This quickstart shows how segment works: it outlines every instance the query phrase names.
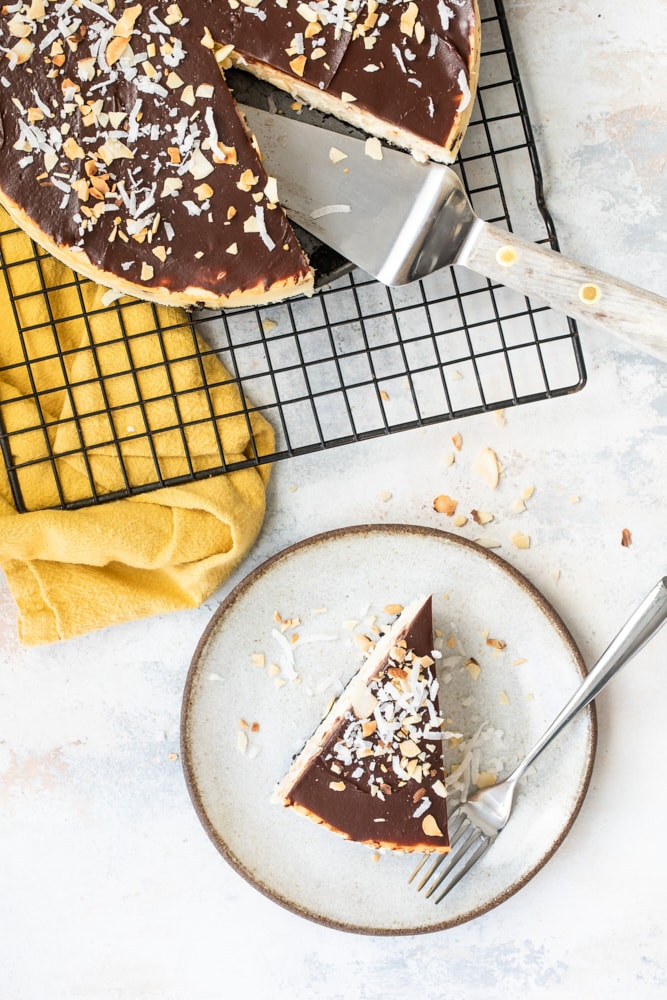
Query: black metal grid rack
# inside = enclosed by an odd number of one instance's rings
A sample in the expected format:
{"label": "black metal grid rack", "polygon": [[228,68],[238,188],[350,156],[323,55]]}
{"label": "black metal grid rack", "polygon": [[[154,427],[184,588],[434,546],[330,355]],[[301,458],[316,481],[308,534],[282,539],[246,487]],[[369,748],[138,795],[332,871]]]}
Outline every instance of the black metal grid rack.
{"label": "black metal grid rack", "polygon": [[[0,444],[17,510],[79,507],[459,417],[570,393],[584,386],[585,370],[575,324],[518,294],[456,267],[409,286],[391,290],[352,269],[327,282],[309,299],[295,299],[271,307],[189,315],[128,299],[116,300],[56,262],[12,227],[0,232],[0,299],[5,295],[19,338],[7,357],[0,337]],[[540,168],[502,0],[482,0],[483,46],[478,97],[458,165],[476,211],[483,218],[558,249],[555,231],[544,201]]]}

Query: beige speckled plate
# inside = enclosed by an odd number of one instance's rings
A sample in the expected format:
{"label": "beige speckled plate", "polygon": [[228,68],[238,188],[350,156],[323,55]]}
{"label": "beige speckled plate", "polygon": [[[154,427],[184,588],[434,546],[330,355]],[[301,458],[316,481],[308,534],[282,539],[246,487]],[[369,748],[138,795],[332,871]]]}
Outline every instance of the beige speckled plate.
{"label": "beige speckled plate", "polygon": [[[525,778],[511,822],[483,861],[440,905],[433,904],[406,884],[416,858],[391,852],[375,860],[370,849],[349,842],[269,800],[271,790],[361,659],[353,633],[389,603],[405,603],[427,591],[434,595],[434,626],[442,632],[441,703],[451,727],[469,737],[486,722],[478,767],[506,773],[541,734],[586,673],[579,651],[559,617],[530,583],[494,553],[450,534],[413,526],[354,526],[313,537],[270,558],[235,588],[214,615],[194,654],[184,693],[181,738],[185,776],[195,808],[209,836],[226,860],[268,897],[307,918],[348,931],[377,934],[410,934],[446,928],[478,916],[514,894],[547,862],[570,829],[586,794],[594,758],[597,727],[592,709],[581,714]],[[281,632],[274,617],[276,611],[285,620],[299,617],[300,623]],[[470,655],[482,666],[477,680],[464,665]],[[486,640],[499,638],[507,645],[500,651]]]}

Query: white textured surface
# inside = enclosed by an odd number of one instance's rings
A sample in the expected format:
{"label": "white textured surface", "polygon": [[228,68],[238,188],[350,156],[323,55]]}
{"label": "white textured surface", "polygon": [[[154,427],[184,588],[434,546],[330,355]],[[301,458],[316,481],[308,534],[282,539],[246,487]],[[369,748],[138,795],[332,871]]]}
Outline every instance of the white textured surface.
{"label": "white textured surface", "polygon": [[[663,883],[665,806],[658,801],[633,807],[660,786],[667,681],[664,631],[598,700],[600,740],[591,790],[575,827],[548,866],[512,900],[476,922],[433,936],[386,939],[346,936],[303,921],[262,898],[220,860],[191,809],[177,759],[180,695],[192,651],[218,601],[193,612],[139,623],[43,650],[20,650],[14,641],[14,611],[4,581],[0,585],[0,995],[3,1000],[213,1000],[229,996],[385,1000],[407,996],[530,998],[552,997],[663,998],[667,987],[667,905]],[[442,525],[430,502],[441,491],[456,496],[464,509],[492,509],[502,554],[542,590],[568,624],[590,664],[636,603],[667,569],[667,369],[592,330],[583,330],[590,383],[578,396],[518,408],[501,428],[491,415],[281,464],[274,471],[263,537],[237,578],[283,546],[315,532],[348,523],[387,520]],[[565,252],[667,295],[667,90],[667,8],[661,0],[575,0],[549,5],[542,0],[507,0],[508,15],[539,144],[548,198]],[[494,447],[506,468],[500,488],[492,495],[472,470],[472,459],[485,444]],[[530,482],[537,487],[527,513],[510,515],[511,500]],[[442,462],[454,430],[463,434],[463,449],[451,469]],[[532,535],[529,551],[514,550],[508,538],[516,526]],[[619,544],[623,527],[632,530],[632,547]]]}

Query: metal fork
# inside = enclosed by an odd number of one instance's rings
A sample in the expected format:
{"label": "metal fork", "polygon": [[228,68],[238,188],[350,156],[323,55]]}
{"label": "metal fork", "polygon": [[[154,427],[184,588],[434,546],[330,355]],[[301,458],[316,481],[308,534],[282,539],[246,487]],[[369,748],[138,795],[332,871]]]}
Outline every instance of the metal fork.
{"label": "metal fork", "polygon": [[417,892],[428,887],[425,896],[430,897],[441,889],[434,902],[439,903],[470,870],[488,850],[509,820],[513,808],[518,783],[528,768],[579,712],[589,704],[619,670],[635,656],[667,619],[667,576],[664,576],[654,587],[631,616],[546,731],[508,778],[494,785],[477,791],[454,809],[449,819],[451,853],[438,855],[434,861],[432,855],[426,854],[408,880],[412,883],[431,858],[432,863],[417,884]]}

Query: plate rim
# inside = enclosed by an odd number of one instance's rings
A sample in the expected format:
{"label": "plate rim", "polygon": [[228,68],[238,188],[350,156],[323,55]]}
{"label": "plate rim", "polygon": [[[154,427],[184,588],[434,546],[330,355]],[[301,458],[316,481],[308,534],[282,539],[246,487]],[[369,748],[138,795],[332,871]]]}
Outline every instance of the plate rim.
{"label": "plate rim", "polygon": [[180,739],[181,765],[187,790],[196,814],[210,840],[224,860],[255,889],[267,898],[293,913],[319,925],[345,932],[369,936],[409,936],[442,931],[467,923],[496,908],[523,888],[551,859],[572,829],[588,792],[595,762],[598,739],[598,721],[594,700],[585,709],[589,722],[588,746],[586,764],[578,796],[559,835],[532,868],[503,891],[481,904],[439,923],[405,927],[373,927],[339,921],[312,911],[270,888],[254,875],[228,846],[209,818],[198,790],[189,748],[188,719],[193,686],[197,677],[202,657],[221,620],[232,606],[254,585],[255,581],[295,553],[312,546],[353,535],[379,534],[429,536],[471,550],[506,574],[525,592],[555,629],[560,639],[568,648],[581,679],[588,674],[585,661],[570,631],[557,611],[532,582],[521,572],[499,555],[469,539],[439,528],[408,523],[359,523],[323,531],[294,542],[268,557],[246,574],[225,596],[210,618],[193,652],[183,690],[180,718]]}

